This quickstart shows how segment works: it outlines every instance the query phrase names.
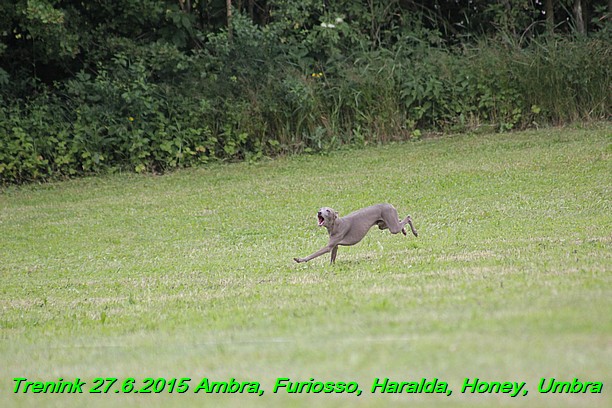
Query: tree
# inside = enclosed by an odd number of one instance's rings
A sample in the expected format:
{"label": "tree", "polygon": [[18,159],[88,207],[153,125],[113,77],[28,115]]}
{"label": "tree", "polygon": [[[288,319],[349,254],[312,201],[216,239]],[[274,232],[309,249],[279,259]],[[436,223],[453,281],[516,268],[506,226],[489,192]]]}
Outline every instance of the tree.
{"label": "tree", "polygon": [[554,31],[555,22],[554,17],[554,11],[553,0],[545,0],[544,8],[546,20],[547,31],[552,32]]}
{"label": "tree", "polygon": [[574,0],[573,8],[575,24],[575,28],[578,34],[582,35],[586,34],[586,29],[583,9],[582,0]]}
{"label": "tree", "polygon": [[232,40],[232,5],[231,0],[226,0],[227,16],[227,31],[228,41],[231,42]]}

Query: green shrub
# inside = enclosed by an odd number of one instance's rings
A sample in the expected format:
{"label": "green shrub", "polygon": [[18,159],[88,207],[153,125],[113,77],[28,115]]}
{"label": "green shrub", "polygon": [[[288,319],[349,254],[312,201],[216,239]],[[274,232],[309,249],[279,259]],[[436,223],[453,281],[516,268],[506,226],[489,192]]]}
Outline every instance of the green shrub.
{"label": "green shrub", "polygon": [[[112,56],[64,81],[39,89],[27,99],[0,99],[0,181],[6,183],[32,181],[125,169],[138,172],[158,172],[220,160],[255,160],[265,155],[336,149],[344,145],[361,145],[418,137],[427,129],[465,131],[484,125],[496,127],[499,131],[579,120],[610,119],[611,47],[603,37],[572,39],[542,35],[524,47],[504,41],[488,40],[458,47],[444,46],[436,32],[419,28],[417,38],[400,31],[373,47],[367,36],[339,18],[337,28],[324,27],[303,17],[298,43],[286,37],[296,23],[288,20],[262,27],[239,15],[234,20],[231,42],[225,30],[199,38],[203,46],[189,54],[166,42],[141,44],[125,40],[112,40]],[[334,14],[324,14],[323,18],[334,22]],[[303,11],[296,7],[295,16]]]}

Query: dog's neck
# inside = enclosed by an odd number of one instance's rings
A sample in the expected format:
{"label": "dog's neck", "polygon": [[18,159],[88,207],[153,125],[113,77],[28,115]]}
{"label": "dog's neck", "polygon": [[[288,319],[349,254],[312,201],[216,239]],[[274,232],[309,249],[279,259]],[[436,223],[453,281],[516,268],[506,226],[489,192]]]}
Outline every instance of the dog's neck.
{"label": "dog's neck", "polygon": [[325,226],[330,236],[333,235],[334,231],[336,230],[340,220],[340,218],[335,218],[328,223],[327,222]]}

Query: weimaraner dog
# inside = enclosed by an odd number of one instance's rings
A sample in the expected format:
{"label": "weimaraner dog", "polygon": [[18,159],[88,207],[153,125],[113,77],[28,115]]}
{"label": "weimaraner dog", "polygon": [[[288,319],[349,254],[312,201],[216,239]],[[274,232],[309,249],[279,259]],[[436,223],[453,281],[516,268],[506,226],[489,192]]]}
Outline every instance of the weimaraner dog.
{"label": "weimaraner dog", "polygon": [[327,245],[316,252],[304,258],[293,258],[298,263],[305,262],[331,251],[331,264],[335,263],[338,247],[339,245],[348,246],[356,244],[362,240],[372,226],[377,225],[381,230],[388,229],[392,234],[396,234],[400,232],[407,236],[405,225],[409,225],[414,235],[418,237],[418,233],[413,225],[411,217],[407,216],[403,221],[399,220],[397,210],[390,204],[378,204],[358,210],[344,217],[340,218],[337,212],[328,207],[324,207],[319,210],[317,214],[319,226],[325,226],[329,234],[329,241]]}

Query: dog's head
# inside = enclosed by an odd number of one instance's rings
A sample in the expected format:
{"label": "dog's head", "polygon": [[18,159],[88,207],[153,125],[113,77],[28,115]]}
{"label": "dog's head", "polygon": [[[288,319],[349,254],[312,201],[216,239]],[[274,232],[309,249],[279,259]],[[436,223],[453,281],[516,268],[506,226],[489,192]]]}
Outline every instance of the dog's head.
{"label": "dog's head", "polygon": [[331,228],[338,217],[338,212],[337,212],[331,208],[327,207],[323,207],[317,212],[318,224],[320,226],[324,226],[327,228]]}

